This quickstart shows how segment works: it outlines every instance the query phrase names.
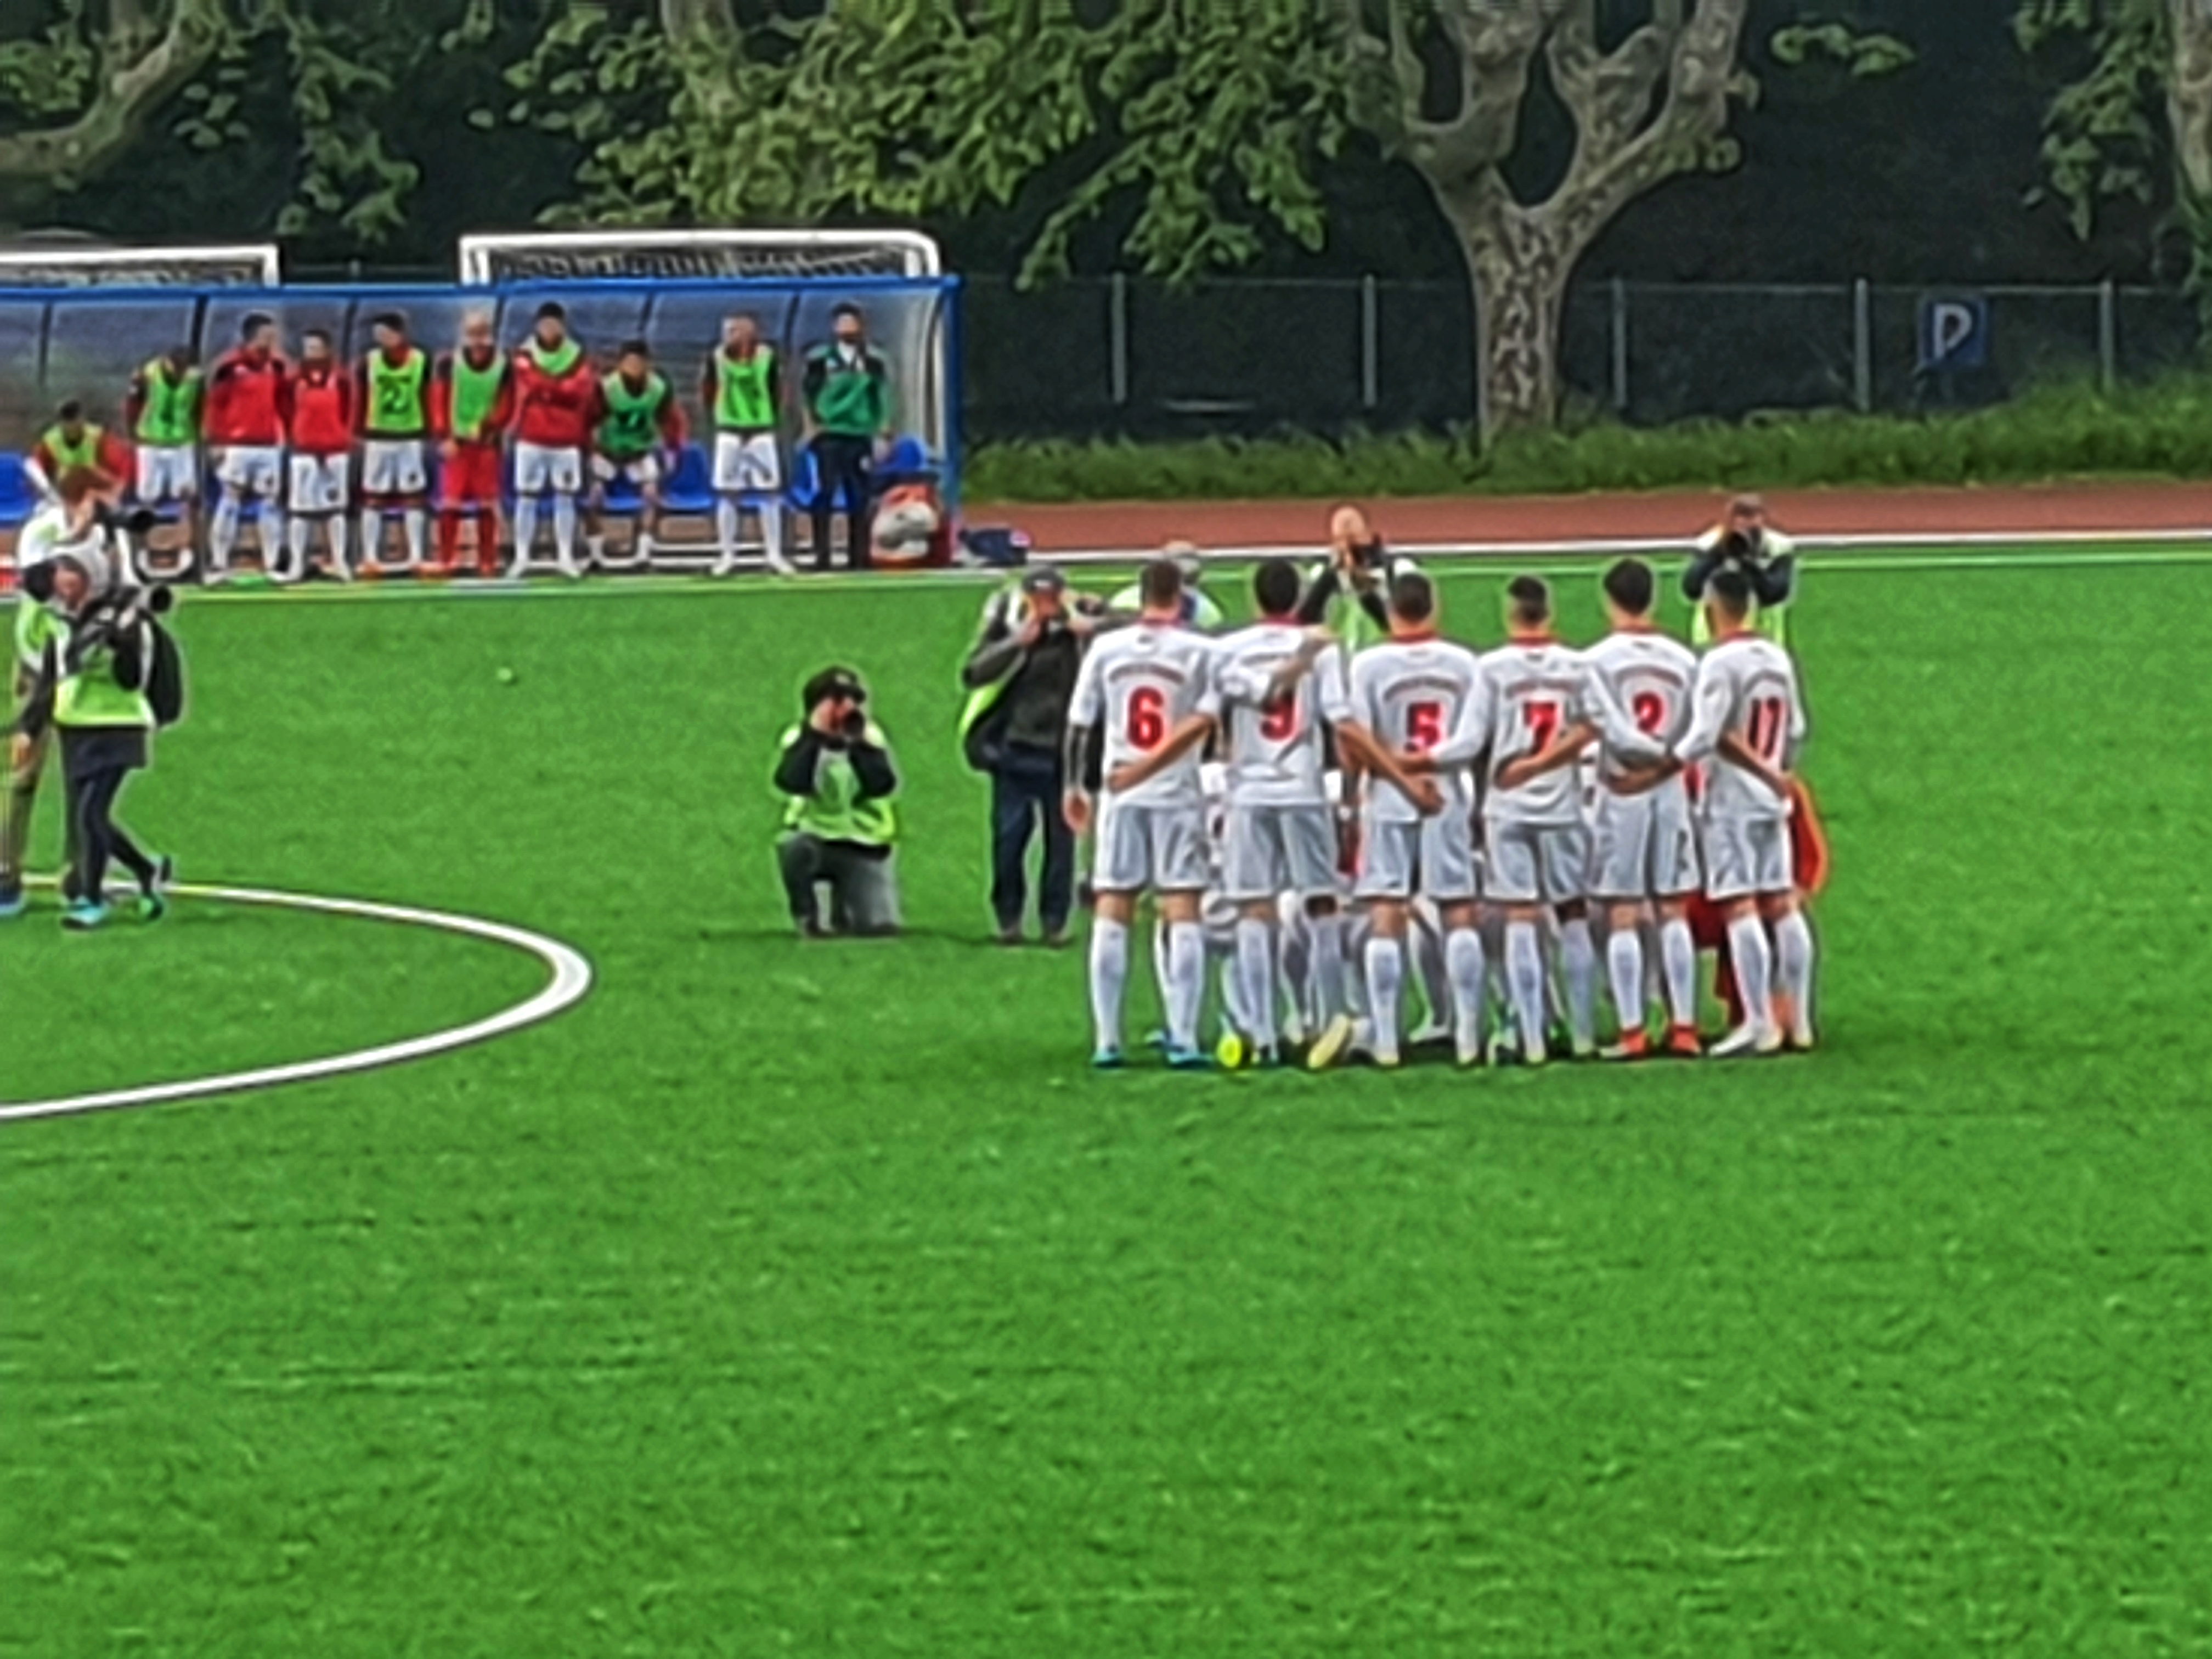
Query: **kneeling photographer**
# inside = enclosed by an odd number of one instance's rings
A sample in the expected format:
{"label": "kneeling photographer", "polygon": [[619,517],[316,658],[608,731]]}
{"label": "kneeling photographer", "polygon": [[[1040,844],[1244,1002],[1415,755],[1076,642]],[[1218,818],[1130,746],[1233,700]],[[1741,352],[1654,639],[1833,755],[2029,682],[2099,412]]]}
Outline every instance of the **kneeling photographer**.
{"label": "kneeling photographer", "polygon": [[11,761],[20,769],[51,732],[59,743],[72,863],[64,883],[64,927],[89,932],[108,921],[104,887],[110,862],[122,863],[139,884],[138,914],[149,921],[166,915],[170,861],[147,856],[114,819],[115,805],[131,775],[150,763],[152,732],[178,717],[182,705],[182,664],[159,620],[172,606],[169,589],[140,589],[128,580],[118,526],[102,514],[85,538],[57,549],[38,575],[52,625],[11,744]]}
{"label": "kneeling photographer", "polygon": [[[804,937],[819,938],[839,933],[882,938],[898,933],[900,915],[894,856],[897,780],[884,732],[868,716],[866,687],[852,670],[833,667],[813,677],[801,693],[805,721],[785,734],[775,775],[775,787],[787,797],[786,832],[779,844],[779,864],[793,921]],[[818,888],[830,888],[832,907],[826,926],[819,909]]]}

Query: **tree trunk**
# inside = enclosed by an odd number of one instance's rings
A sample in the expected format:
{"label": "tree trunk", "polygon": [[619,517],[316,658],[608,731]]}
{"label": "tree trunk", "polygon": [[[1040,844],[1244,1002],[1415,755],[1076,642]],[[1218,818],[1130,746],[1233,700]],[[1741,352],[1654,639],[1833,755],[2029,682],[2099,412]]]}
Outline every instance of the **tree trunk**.
{"label": "tree trunk", "polygon": [[1490,211],[1452,216],[1472,285],[1477,405],[1484,440],[1516,430],[1550,428],[1558,415],[1561,383],[1559,359],[1565,291],[1580,250],[1565,249],[1538,212],[1508,205]]}

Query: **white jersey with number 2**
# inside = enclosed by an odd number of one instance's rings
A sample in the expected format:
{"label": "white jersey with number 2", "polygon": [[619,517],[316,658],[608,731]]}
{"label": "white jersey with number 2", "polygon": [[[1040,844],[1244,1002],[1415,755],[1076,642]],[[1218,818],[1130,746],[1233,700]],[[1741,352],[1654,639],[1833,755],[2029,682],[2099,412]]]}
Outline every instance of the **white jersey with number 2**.
{"label": "white jersey with number 2", "polygon": [[[1218,716],[1220,706],[1213,682],[1213,641],[1176,625],[1146,623],[1102,635],[1087,653],[1078,678],[1070,717],[1072,726],[1103,730],[1105,775],[1140,761],[1160,748],[1176,727],[1194,715]],[[1200,750],[1194,747],[1156,776],[1116,799],[1127,805],[1199,807],[1202,803]]]}

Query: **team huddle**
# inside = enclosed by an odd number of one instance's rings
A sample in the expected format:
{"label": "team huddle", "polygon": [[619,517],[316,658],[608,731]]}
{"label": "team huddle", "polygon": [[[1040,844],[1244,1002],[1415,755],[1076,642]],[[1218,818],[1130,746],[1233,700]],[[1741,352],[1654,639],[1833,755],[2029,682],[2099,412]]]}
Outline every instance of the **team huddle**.
{"label": "team huddle", "polygon": [[1505,642],[1483,654],[1443,637],[1436,586],[1411,566],[1391,567],[1376,584],[1375,624],[1359,612],[1331,629],[1301,625],[1311,590],[1288,562],[1263,563],[1253,581],[1261,622],[1218,640],[1188,628],[1182,571],[1165,559],[1146,568],[1137,623],[1100,636],[1083,662],[1070,718],[1067,817],[1092,838],[1097,915],[1089,965],[1099,1067],[1124,1064],[1123,1004],[1137,902],[1156,897],[1167,1061],[1180,1070],[1212,1066],[1200,1037],[1209,958],[1223,963],[1224,1062],[1279,1066],[1301,1037],[1314,1070],[1361,1054],[1384,1069],[1401,1065],[1409,965],[1424,987],[1431,1022],[1410,1040],[1449,1039],[1462,1066],[1545,1063],[1557,1047],[1577,1059],[1598,1058],[1601,976],[1620,1032],[1605,1059],[1701,1054],[1693,902],[1706,900],[1721,919],[1742,1018],[1709,1053],[1720,1058],[1812,1048],[1814,940],[1802,908],[1790,820],[1800,794],[1792,772],[1808,727],[1797,674],[1787,651],[1757,629],[1754,585],[1736,568],[1714,572],[1701,590],[1712,644],[1700,655],[1653,626],[1656,580],[1648,564],[1623,560],[1602,578],[1611,632],[1588,650],[1558,640],[1549,587],[1530,576],[1508,586]]}

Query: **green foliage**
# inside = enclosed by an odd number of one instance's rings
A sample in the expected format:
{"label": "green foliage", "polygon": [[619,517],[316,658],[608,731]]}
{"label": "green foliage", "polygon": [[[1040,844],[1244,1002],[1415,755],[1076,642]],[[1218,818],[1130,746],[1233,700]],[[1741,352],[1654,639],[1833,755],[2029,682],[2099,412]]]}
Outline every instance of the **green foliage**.
{"label": "green foliage", "polygon": [[2086,70],[2059,90],[2047,112],[2041,153],[2050,195],[2065,204],[2076,234],[2088,235],[2100,202],[2119,198],[2149,203],[2171,166],[2162,100],[2171,64],[2171,35],[2161,0],[2023,0],[2014,19],[2014,34],[2022,49],[2032,52],[2069,45],[2090,49]]}
{"label": "green foliage", "polygon": [[2101,476],[2193,478],[2212,475],[2212,384],[2194,377],[2104,395],[2086,385],[2054,385],[1984,411],[1917,418],[1821,412],[1730,424],[1698,422],[1648,430],[1616,426],[1506,434],[1484,450],[1469,433],[1355,437],[1340,442],[1311,436],[1171,444],[1036,442],[986,446],[973,456],[963,482],[971,500],[1014,501],[1376,497],[1465,494],[1528,495],[1706,489],[1738,482],[1775,487],[2022,483]]}
{"label": "green foliage", "polygon": [[1793,25],[1778,31],[1770,40],[1770,50],[1778,62],[1795,68],[1819,59],[1839,64],[1855,79],[1875,78],[1897,72],[1916,62],[1917,53],[1908,42],[1890,33],[1861,32],[1843,22],[1830,21]]}

